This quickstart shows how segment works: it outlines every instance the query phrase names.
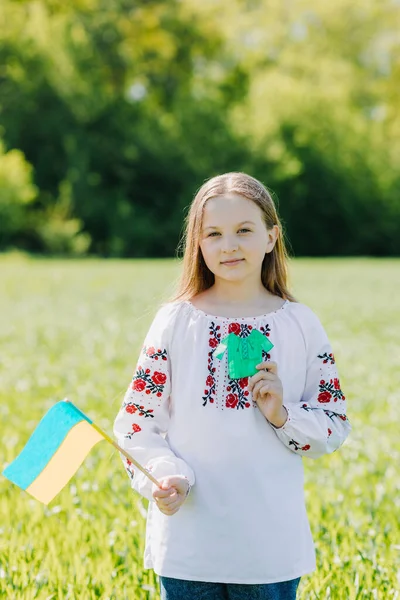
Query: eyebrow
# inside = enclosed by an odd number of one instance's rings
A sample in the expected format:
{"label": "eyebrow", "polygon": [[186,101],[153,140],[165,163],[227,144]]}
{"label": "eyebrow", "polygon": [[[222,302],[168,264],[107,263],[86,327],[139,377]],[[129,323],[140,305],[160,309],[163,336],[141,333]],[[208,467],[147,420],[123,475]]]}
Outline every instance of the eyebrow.
{"label": "eyebrow", "polygon": [[[247,220],[238,224],[237,227],[246,223],[249,223],[253,225],[257,225],[252,221]],[[206,231],[208,229],[218,229],[218,226],[208,226],[203,230]]]}

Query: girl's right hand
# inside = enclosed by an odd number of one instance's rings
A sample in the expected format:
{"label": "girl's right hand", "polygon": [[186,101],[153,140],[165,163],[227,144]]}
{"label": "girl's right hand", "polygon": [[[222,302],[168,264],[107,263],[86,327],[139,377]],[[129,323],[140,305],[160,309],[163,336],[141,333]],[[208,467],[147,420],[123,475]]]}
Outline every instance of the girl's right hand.
{"label": "girl's right hand", "polygon": [[169,516],[175,514],[179,509],[186,499],[189,486],[188,480],[182,476],[171,476],[160,479],[161,486],[162,490],[153,483],[153,490],[152,494],[157,506],[160,511]]}

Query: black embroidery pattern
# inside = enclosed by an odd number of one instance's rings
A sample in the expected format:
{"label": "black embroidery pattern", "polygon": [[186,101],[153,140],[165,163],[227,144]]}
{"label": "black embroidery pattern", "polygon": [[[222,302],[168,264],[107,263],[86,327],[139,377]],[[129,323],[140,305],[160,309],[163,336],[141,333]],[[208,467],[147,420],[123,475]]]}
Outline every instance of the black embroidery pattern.
{"label": "black embroidery pattern", "polygon": [[219,344],[221,339],[220,326],[215,324],[214,322],[211,322],[209,329],[209,333],[210,337],[209,340],[208,365],[208,375],[206,381],[206,386],[204,392],[205,395],[202,398],[204,407],[209,402],[214,404],[216,389],[215,372],[213,351]]}
{"label": "black embroidery pattern", "polygon": [[320,355],[318,355],[318,358],[323,359],[323,363],[325,364],[328,363],[329,360],[330,364],[335,364],[335,359],[333,353],[332,353],[329,354],[325,352],[324,354]]}

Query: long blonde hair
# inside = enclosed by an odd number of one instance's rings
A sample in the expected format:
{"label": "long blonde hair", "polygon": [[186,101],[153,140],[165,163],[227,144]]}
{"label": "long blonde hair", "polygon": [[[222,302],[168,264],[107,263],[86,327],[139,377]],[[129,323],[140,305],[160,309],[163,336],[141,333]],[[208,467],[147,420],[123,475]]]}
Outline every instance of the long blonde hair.
{"label": "long blonde hair", "polygon": [[261,279],[264,286],[270,293],[294,302],[298,302],[290,293],[288,289],[288,263],[289,257],[286,249],[282,227],[272,198],[268,190],[256,179],[244,173],[238,172],[231,172],[211,178],[202,185],[195,196],[185,219],[185,228],[183,236],[177,250],[183,249],[183,267],[176,291],[170,301],[183,301],[188,300],[212,286],[215,280],[214,274],[210,271],[205,262],[200,247],[200,243],[204,206],[209,199],[231,193],[237,194],[252,201],[261,209],[267,229],[271,229],[274,225],[278,225],[279,231],[277,239],[272,251],[265,255],[261,269]]}

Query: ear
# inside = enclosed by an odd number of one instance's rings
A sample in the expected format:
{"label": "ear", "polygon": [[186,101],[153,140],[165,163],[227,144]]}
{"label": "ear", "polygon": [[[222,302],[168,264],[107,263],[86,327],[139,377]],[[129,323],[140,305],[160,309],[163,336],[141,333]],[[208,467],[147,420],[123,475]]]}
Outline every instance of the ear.
{"label": "ear", "polygon": [[267,244],[266,250],[266,254],[272,252],[279,234],[279,229],[278,225],[274,225],[271,229],[267,230],[268,239]]}

